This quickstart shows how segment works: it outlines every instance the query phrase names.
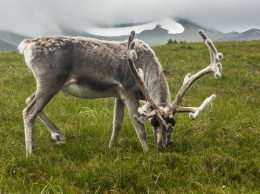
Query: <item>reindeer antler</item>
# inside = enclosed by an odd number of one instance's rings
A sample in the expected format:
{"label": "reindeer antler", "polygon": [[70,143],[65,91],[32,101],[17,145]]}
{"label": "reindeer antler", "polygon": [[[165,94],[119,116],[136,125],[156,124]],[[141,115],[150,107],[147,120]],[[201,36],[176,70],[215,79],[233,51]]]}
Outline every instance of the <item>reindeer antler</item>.
{"label": "reindeer antler", "polygon": [[[128,41],[128,42],[127,61],[131,71],[137,80],[139,85],[141,88],[147,101],[145,106],[143,107],[150,107],[153,109],[158,109],[157,105],[154,103],[150,96],[149,91],[144,80],[144,75],[142,70],[140,67],[138,70],[136,69],[133,61],[137,59],[137,55],[135,50],[133,49],[135,45],[135,43],[133,40],[135,35],[135,31],[131,31]],[[147,110],[147,108],[143,108],[143,109],[139,111],[141,115],[145,114],[145,113]],[[143,101],[142,102],[143,104]]]}
{"label": "reindeer antler", "polygon": [[[160,125],[166,144],[171,142],[170,135],[173,130],[172,124],[166,124],[165,119],[166,117],[172,118],[175,113],[180,112],[189,112],[190,119],[194,119],[198,117],[206,107],[208,107],[212,102],[215,99],[216,95],[214,94],[204,100],[200,107],[181,107],[182,101],[187,91],[197,79],[209,73],[214,72],[215,78],[220,78],[222,71],[222,66],[219,61],[223,58],[223,54],[219,53],[211,40],[207,38],[206,34],[202,30],[198,30],[200,35],[209,49],[210,57],[210,65],[193,75],[189,73],[185,76],[183,84],[176,96],[170,107],[163,107],[156,105],[153,101],[151,97],[148,89],[144,80],[144,74],[141,68],[137,70],[133,61],[137,59],[137,55],[135,50],[133,49],[135,44],[134,39],[135,33],[136,32],[132,31],[129,37],[128,43],[127,56],[127,62],[143,93],[147,101],[139,101],[143,106],[138,108],[138,112],[141,116],[139,119],[136,115],[135,118],[138,122],[142,124],[147,119],[153,117],[157,120]],[[157,143],[160,147],[161,140],[157,141]]]}
{"label": "reindeer antler", "polygon": [[175,113],[180,112],[190,112],[189,117],[190,115],[190,119],[194,119],[198,117],[206,107],[208,107],[215,98],[216,96],[217,95],[213,94],[209,97],[205,99],[205,100],[200,107],[181,107],[182,100],[185,95],[187,91],[195,81],[206,74],[213,72],[216,79],[221,77],[222,70],[222,66],[220,62],[219,62],[223,57],[222,53],[219,53],[211,40],[207,38],[206,34],[201,30],[199,30],[199,33],[202,38],[207,46],[209,50],[211,62],[210,65],[193,75],[189,74],[185,76],[183,84],[172,103],[169,111],[170,113],[170,117],[172,117]]}
{"label": "reindeer antler", "polygon": [[[160,107],[155,104],[150,95],[149,91],[144,80],[144,74],[141,68],[137,70],[134,64],[134,60],[138,59],[137,58],[137,55],[135,50],[133,49],[135,44],[134,39],[135,33],[133,30],[130,34],[128,41],[127,60],[127,62],[131,71],[136,79],[146,99],[146,101],[140,101],[140,102],[143,106],[138,108],[138,111],[141,116],[139,119],[136,115],[135,118],[138,122],[143,124],[144,121],[154,116],[160,125],[163,130],[165,130],[166,134],[168,134],[172,132],[173,128],[171,124],[167,125],[165,121],[165,120],[161,117],[165,115],[165,111],[163,107]],[[166,136],[168,137],[165,137],[166,142],[170,142],[170,136]]]}

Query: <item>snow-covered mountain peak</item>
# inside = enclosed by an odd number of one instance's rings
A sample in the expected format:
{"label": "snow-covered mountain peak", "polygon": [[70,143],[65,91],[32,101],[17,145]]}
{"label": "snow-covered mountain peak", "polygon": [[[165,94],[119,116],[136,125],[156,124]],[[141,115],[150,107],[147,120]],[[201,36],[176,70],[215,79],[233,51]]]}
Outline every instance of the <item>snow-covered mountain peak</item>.
{"label": "snow-covered mountain peak", "polygon": [[165,19],[158,20],[144,24],[132,26],[130,27],[110,28],[92,28],[86,29],[86,32],[93,35],[102,36],[107,36],[111,37],[128,35],[133,30],[138,34],[146,30],[152,30],[158,26],[158,25],[162,28],[168,31],[169,34],[179,34],[183,32],[184,32],[184,27],[179,23],[170,18],[163,18]]}

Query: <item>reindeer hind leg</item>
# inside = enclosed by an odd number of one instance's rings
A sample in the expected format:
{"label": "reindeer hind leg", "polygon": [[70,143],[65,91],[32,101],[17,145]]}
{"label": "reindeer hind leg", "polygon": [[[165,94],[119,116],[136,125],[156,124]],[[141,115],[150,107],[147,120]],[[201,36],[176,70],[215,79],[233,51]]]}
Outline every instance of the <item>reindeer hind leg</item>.
{"label": "reindeer hind leg", "polygon": [[60,86],[54,87],[55,86],[49,87],[50,85],[46,83],[44,84],[40,84],[37,88],[36,93],[27,99],[27,102],[29,102],[28,106],[23,110],[24,127],[25,133],[26,154],[27,155],[33,153],[34,149],[33,135],[34,123],[37,116],[41,113],[43,109],[51,99],[52,97],[58,93],[61,87]]}
{"label": "reindeer hind leg", "polygon": [[[56,144],[61,144],[65,143],[65,138],[63,134],[60,129],[56,126],[46,114],[44,111],[41,111],[38,115],[38,116],[40,119],[45,125],[49,130],[51,134],[51,137],[54,141],[55,139]],[[31,96],[26,99],[26,103],[28,106],[33,99],[34,99],[35,95],[35,93],[34,92]]]}

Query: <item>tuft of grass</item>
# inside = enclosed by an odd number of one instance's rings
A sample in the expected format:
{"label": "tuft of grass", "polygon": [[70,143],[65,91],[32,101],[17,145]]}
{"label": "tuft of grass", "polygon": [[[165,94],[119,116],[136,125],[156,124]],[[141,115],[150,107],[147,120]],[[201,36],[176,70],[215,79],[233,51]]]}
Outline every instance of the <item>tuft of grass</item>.
{"label": "tuft of grass", "polygon": [[[198,80],[186,94],[183,105],[190,106],[199,106],[204,99],[214,93],[218,96],[211,107],[205,111],[202,116],[192,122],[186,114],[176,114],[175,118],[177,122],[173,134],[173,145],[163,152],[154,149],[152,130],[147,121],[147,132],[150,149],[147,153],[143,152],[126,110],[122,128],[120,132],[117,145],[111,149],[108,148],[112,125],[113,107],[114,99],[83,100],[71,97],[65,98],[60,94],[54,97],[45,109],[53,121],[64,131],[67,141],[66,145],[56,145],[52,142],[49,132],[38,119],[35,124],[35,155],[25,159],[24,134],[23,130],[22,111],[25,106],[24,100],[35,91],[35,82],[31,72],[26,66],[22,55],[16,53],[0,52],[0,106],[0,193],[258,193],[260,189],[260,122],[258,114],[260,105],[260,42],[256,41],[249,42],[238,42],[216,43],[218,50],[224,54],[223,65],[223,77],[217,80],[210,74]],[[209,64],[209,56],[208,51],[204,43],[189,43],[158,46],[153,48],[164,68],[173,98],[182,84],[184,76],[189,72],[194,73]],[[209,110],[213,111],[214,123],[211,114]]]}

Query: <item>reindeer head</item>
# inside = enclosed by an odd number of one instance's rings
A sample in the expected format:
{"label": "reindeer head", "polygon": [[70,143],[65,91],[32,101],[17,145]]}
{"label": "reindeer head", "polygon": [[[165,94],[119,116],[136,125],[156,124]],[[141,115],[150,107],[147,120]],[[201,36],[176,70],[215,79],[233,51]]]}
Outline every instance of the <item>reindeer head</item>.
{"label": "reindeer head", "polygon": [[144,124],[143,122],[147,119],[151,118],[151,123],[154,127],[154,131],[155,141],[158,147],[167,146],[172,144],[171,135],[173,131],[173,126],[175,125],[175,121],[173,118],[174,114],[180,112],[189,112],[189,116],[192,120],[198,117],[206,107],[208,107],[215,98],[217,96],[214,94],[204,100],[200,107],[181,107],[182,101],[187,91],[195,81],[206,74],[213,72],[215,77],[220,79],[222,71],[222,66],[219,61],[223,58],[222,54],[218,52],[211,40],[207,38],[206,34],[201,30],[199,30],[199,33],[202,38],[207,46],[209,50],[211,62],[210,65],[193,75],[189,73],[185,76],[183,84],[170,106],[161,106],[154,103],[151,97],[147,86],[144,80],[144,74],[141,68],[136,69],[134,62],[137,58],[136,50],[135,52],[134,48],[135,44],[134,39],[135,33],[133,30],[130,34],[128,41],[127,58],[127,62],[131,71],[136,79],[147,101],[140,101],[141,108],[140,106],[138,110],[140,117],[135,115],[135,118],[139,123]]}

